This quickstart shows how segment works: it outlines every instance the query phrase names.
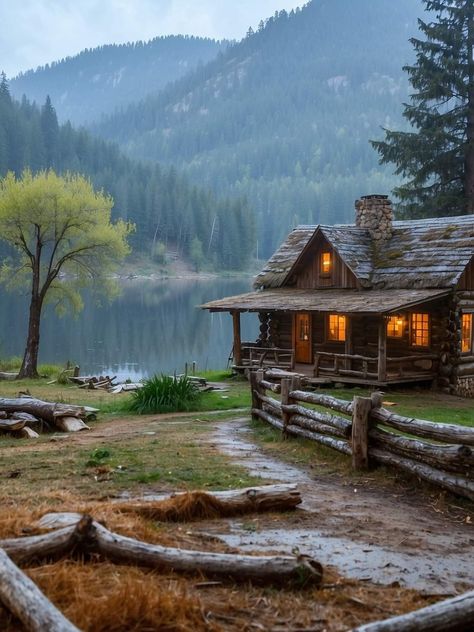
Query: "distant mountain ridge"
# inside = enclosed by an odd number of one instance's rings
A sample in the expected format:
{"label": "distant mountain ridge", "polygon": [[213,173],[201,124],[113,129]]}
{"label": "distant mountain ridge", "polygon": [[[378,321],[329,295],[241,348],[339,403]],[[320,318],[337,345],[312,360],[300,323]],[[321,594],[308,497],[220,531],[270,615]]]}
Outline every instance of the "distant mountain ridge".
{"label": "distant mountain ridge", "polygon": [[94,127],[95,133],[120,143],[132,157],[174,164],[188,173],[193,180],[210,186],[219,192],[237,196],[246,195],[258,212],[259,222],[258,232],[260,255],[268,256],[292,226],[298,223],[330,223],[351,220],[353,211],[353,200],[365,193],[390,191],[396,181],[389,169],[380,167],[368,140],[382,136],[381,126],[401,125],[401,103],[408,99],[408,83],[401,67],[414,57],[408,38],[417,34],[417,18],[423,15],[422,0],[313,0],[301,9],[279,12],[253,33],[212,61],[138,104],[133,104]]}
{"label": "distant mountain ridge", "polygon": [[29,100],[42,104],[48,94],[54,103],[60,120],[70,120],[75,124],[83,124],[97,120],[104,114],[112,114],[116,109],[143,98],[149,94],[156,93],[169,83],[178,79],[201,64],[205,64],[227,48],[228,42],[190,36],[165,36],[148,41],[117,45],[105,45],[97,48],[84,50],[79,54],[20,74],[10,81],[10,89],[13,96],[19,99],[25,94]]}

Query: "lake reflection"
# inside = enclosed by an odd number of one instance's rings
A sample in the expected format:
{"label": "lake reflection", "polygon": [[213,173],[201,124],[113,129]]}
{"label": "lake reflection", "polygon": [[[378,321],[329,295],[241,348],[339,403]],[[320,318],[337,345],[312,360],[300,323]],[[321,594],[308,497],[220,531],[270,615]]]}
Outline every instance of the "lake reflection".
{"label": "lake reflection", "polygon": [[[196,308],[201,304],[214,299],[250,291],[251,278],[234,279],[145,281],[135,280],[123,282],[123,294],[110,304],[99,307],[86,296],[84,309],[77,318],[70,317],[58,318],[50,308],[45,309],[41,332],[40,362],[63,364],[68,360],[80,365],[82,374],[104,373],[134,380],[156,373],[182,372],[185,364],[195,361],[200,369],[225,368],[232,343],[232,319],[228,313],[211,313]],[[4,357],[23,354],[27,325],[28,298],[0,291],[0,355]],[[257,337],[258,327],[256,315],[242,314],[242,340],[253,340]]]}

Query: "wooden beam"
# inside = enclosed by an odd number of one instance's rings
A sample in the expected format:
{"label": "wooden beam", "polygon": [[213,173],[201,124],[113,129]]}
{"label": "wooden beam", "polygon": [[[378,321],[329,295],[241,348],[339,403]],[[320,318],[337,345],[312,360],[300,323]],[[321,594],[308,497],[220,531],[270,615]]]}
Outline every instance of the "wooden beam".
{"label": "wooden beam", "polygon": [[386,322],[385,318],[381,315],[379,323],[378,348],[378,381],[383,383],[386,379],[387,373],[387,329]]}
{"label": "wooden beam", "polygon": [[[353,352],[353,317],[349,315],[346,315],[346,329],[345,352],[345,356],[352,356]],[[345,360],[345,370],[351,370],[352,359],[348,357]]]}
{"label": "wooden beam", "polygon": [[240,312],[236,311],[232,311],[233,325],[233,349],[234,363],[237,367],[242,365],[242,352],[241,337],[241,333]]}

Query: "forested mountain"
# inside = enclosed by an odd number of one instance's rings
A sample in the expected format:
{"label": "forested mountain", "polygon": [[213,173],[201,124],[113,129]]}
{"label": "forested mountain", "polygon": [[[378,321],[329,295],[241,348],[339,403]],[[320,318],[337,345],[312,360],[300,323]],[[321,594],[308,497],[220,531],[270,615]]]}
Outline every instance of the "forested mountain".
{"label": "forested mountain", "polygon": [[149,253],[156,257],[162,257],[166,248],[191,257],[197,265],[209,260],[220,268],[243,268],[247,262],[254,246],[254,232],[253,215],[245,201],[219,199],[209,191],[191,184],[172,167],[162,169],[157,165],[146,165],[135,162],[124,156],[116,145],[91,136],[83,129],[76,131],[69,122],[59,126],[54,108],[49,97],[41,109],[30,103],[24,98],[20,104],[11,98],[4,75],[0,85],[0,177],[10,170],[19,175],[25,167],[35,171],[51,167],[58,172],[72,171],[89,176],[95,186],[111,194],[114,200],[113,217],[128,219],[136,224],[136,231],[131,240],[135,250]]}
{"label": "forested mountain", "polygon": [[407,39],[417,33],[416,19],[423,14],[421,0],[313,0],[301,9],[277,14],[213,61],[189,74],[157,95],[129,107],[93,128],[96,133],[119,142],[131,156],[173,164],[182,169],[195,181],[235,196],[246,195],[258,214],[259,255],[268,256],[293,224],[302,223],[347,221],[353,217],[353,200],[362,194],[390,192],[396,182],[389,168],[379,166],[376,153],[368,141],[382,136],[381,126],[400,126],[400,103],[407,99],[407,82],[401,67],[414,55]]}
{"label": "forested mountain", "polygon": [[184,36],[156,37],[148,42],[140,42],[118,45],[108,45],[85,50],[79,54],[19,75],[10,82],[11,94],[20,100],[24,93],[29,99],[43,104],[46,96],[50,96],[56,107],[60,120],[69,120],[74,124],[81,124],[101,118],[102,113],[113,113],[116,108],[144,98],[148,94],[157,92],[168,83],[176,80],[200,64],[206,63],[227,47],[227,42],[219,42],[209,39]]}

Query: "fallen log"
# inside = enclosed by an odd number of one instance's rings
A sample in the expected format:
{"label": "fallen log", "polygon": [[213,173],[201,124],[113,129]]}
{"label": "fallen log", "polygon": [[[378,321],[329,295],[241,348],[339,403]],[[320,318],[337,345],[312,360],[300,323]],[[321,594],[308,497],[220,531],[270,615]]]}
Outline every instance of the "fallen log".
{"label": "fallen log", "polygon": [[28,426],[25,425],[21,430],[15,433],[15,435],[19,435],[21,438],[32,439],[36,439],[40,437],[40,435],[34,430]]}
{"label": "fallen log", "polygon": [[[197,518],[228,517],[250,513],[259,513],[269,511],[288,511],[296,508],[302,501],[300,492],[295,484],[276,484],[242,489],[212,492],[181,492],[170,494],[150,495],[125,501],[120,499],[116,500],[117,510],[126,513],[136,513],[150,519],[166,521],[185,521]],[[42,529],[55,529],[73,525],[77,523],[82,515],[75,513],[67,512],[46,514],[37,522],[35,526]]]}
{"label": "fallen log", "polygon": [[315,560],[306,556],[252,556],[236,554],[225,554],[181,549],[150,544],[111,532],[88,516],[82,516],[76,524],[44,535],[0,541],[0,546],[14,559],[24,562],[74,551],[100,554],[111,561],[171,571],[202,573],[213,576],[225,577],[238,581],[255,581],[259,583],[304,585],[309,584],[319,585],[322,579],[322,566]]}
{"label": "fallen log", "polygon": [[113,533],[96,522],[91,522],[90,528],[89,542],[93,542],[93,549],[111,561],[174,571],[203,573],[208,576],[227,577],[237,581],[254,581],[258,583],[307,585],[306,584],[320,585],[322,578],[322,566],[311,558],[304,556],[291,557],[287,556],[255,556],[235,554],[225,554],[172,548],[149,544]]}
{"label": "fallen log", "polygon": [[0,380],[14,381],[15,380],[18,378],[18,373],[16,372],[0,372]]}
{"label": "fallen log", "polygon": [[184,520],[194,518],[220,516],[227,517],[249,513],[271,511],[286,511],[296,508],[302,501],[300,493],[295,485],[268,485],[238,490],[232,490],[220,492],[201,492],[179,493],[162,497],[151,497],[124,502],[118,502],[118,507],[121,511],[137,513],[149,518],[163,520]]}
{"label": "fallen log", "polygon": [[76,432],[89,429],[91,428],[87,425],[80,419],[76,417],[66,416],[56,417],[55,422],[56,427],[64,432]]}
{"label": "fallen log", "polygon": [[80,632],[43,594],[30,578],[25,575],[9,558],[7,554],[0,549],[0,600],[6,608],[14,614],[23,624],[28,631],[35,632]]}
{"label": "fallen log", "polygon": [[55,532],[46,534],[0,540],[0,548],[4,550],[16,563],[27,563],[39,559],[60,557],[71,551],[76,542],[76,522],[72,525],[55,531]]}
{"label": "fallen log", "polygon": [[11,432],[18,431],[24,428],[26,424],[25,420],[13,419],[0,419],[0,431],[7,432]]}
{"label": "fallen log", "polygon": [[385,620],[367,624],[356,628],[351,632],[467,632],[472,630],[474,618],[474,590],[451,599],[446,600],[410,613]]}
{"label": "fallen log", "polygon": [[75,417],[79,418],[85,416],[86,412],[83,407],[66,404],[51,402],[47,402],[33,398],[28,397],[11,399],[0,398],[0,410],[10,413],[17,412],[26,412],[43,419],[55,425],[57,418],[64,417]]}

